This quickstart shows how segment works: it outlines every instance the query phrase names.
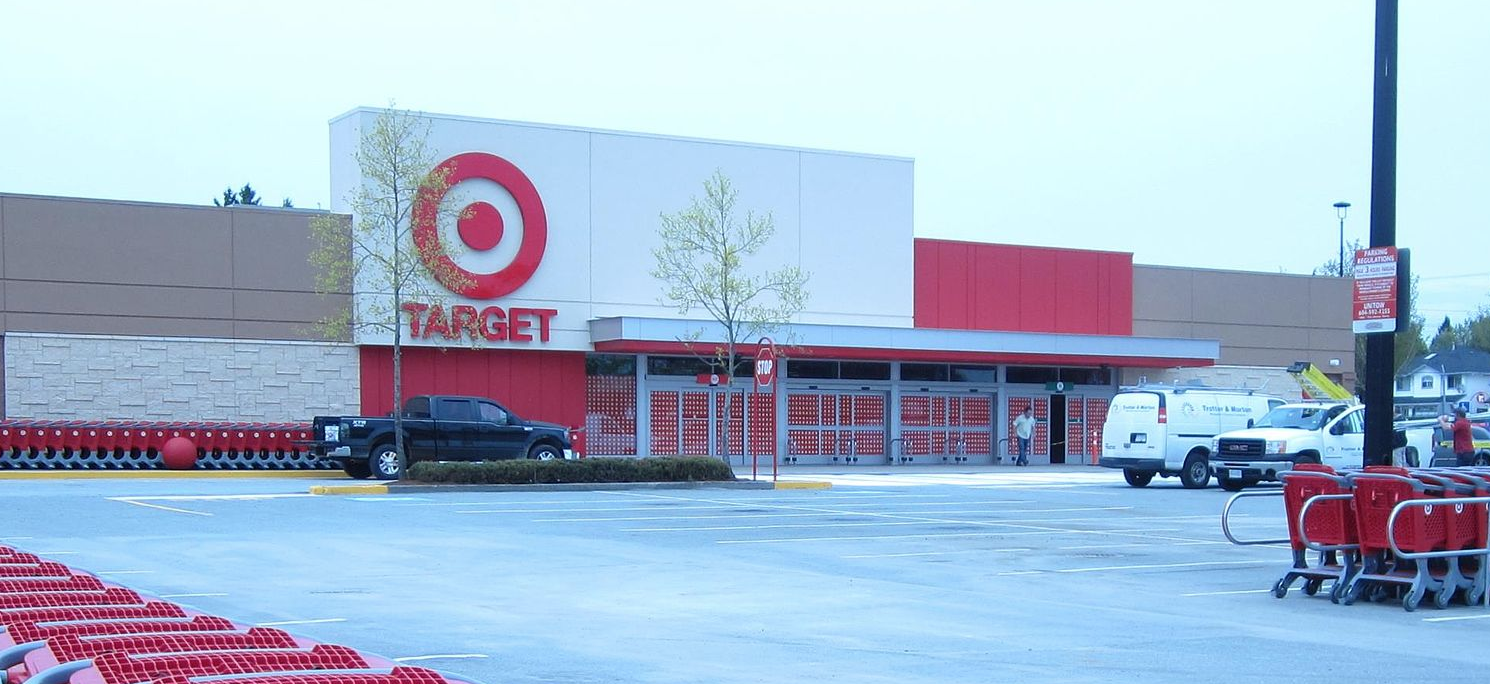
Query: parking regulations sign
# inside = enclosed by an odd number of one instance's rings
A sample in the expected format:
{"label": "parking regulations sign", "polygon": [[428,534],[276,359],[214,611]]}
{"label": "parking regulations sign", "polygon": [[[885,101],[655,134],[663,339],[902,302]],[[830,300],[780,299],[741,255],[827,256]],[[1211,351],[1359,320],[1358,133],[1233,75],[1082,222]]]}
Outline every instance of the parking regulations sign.
{"label": "parking regulations sign", "polygon": [[1395,331],[1397,320],[1397,249],[1394,245],[1356,250],[1354,276],[1353,322],[1352,327],[1354,333],[1382,333]]}

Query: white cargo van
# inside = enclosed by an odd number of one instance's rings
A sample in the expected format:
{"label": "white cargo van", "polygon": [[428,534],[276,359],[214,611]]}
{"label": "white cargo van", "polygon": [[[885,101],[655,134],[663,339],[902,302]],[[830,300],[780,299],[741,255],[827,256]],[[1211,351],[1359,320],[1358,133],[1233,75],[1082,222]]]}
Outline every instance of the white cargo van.
{"label": "white cargo van", "polygon": [[1169,477],[1178,475],[1185,488],[1204,488],[1209,482],[1211,474],[1209,461],[1213,438],[1220,433],[1250,427],[1251,422],[1262,417],[1273,407],[1285,403],[1282,399],[1253,391],[1175,386],[1141,386],[1121,390],[1111,402],[1103,431],[1103,448],[1099,466],[1123,469],[1126,482],[1135,487],[1144,487],[1157,475]]}

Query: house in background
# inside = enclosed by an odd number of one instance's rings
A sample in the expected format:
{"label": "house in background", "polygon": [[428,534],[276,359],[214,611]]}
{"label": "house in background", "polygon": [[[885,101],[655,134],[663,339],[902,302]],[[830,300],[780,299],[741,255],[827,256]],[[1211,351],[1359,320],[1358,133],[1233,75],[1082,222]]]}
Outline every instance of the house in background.
{"label": "house in background", "polygon": [[1429,418],[1450,413],[1454,408],[1462,408],[1470,412],[1480,412],[1490,409],[1490,353],[1479,349],[1461,347],[1445,351],[1433,352],[1412,358],[1402,365],[1396,377],[1394,396],[1394,408],[1399,419]]}

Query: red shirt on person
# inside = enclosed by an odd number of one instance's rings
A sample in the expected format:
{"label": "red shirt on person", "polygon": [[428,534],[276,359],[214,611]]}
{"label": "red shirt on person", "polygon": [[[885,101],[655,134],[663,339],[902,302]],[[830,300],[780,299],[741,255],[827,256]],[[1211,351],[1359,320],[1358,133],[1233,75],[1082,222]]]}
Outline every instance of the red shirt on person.
{"label": "red shirt on person", "polygon": [[1452,425],[1453,445],[1453,450],[1455,454],[1465,454],[1472,453],[1474,449],[1471,431],[1471,425],[1467,418],[1461,415],[1456,418]]}

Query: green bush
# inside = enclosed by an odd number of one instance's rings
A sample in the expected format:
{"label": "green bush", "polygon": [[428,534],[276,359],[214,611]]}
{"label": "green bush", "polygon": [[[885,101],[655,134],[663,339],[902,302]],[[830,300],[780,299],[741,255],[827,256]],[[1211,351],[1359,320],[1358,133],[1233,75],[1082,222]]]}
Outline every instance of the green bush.
{"label": "green bush", "polygon": [[411,481],[435,484],[548,484],[573,483],[672,482],[733,481],[735,477],[729,465],[717,459],[698,457],[654,457],[637,459],[623,458],[592,458],[576,460],[514,460],[471,462],[418,462],[409,468],[408,477]]}

